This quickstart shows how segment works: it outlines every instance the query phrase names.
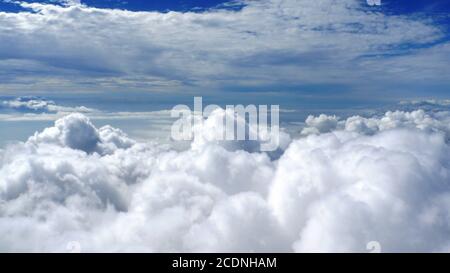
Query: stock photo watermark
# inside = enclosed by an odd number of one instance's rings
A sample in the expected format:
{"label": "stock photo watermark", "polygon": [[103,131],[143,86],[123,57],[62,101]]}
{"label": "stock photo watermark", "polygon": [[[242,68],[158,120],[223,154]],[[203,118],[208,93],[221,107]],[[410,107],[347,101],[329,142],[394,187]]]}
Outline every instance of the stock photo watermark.
{"label": "stock photo watermark", "polygon": [[[178,118],[171,127],[171,136],[174,141],[192,141],[203,127],[205,120],[211,117],[215,114],[219,117],[217,122],[214,126],[214,130],[219,133],[204,134],[203,136],[209,141],[256,141],[260,142],[260,151],[274,151],[278,149],[280,140],[279,125],[279,105],[246,105],[227,105],[224,109],[216,105],[208,105],[204,107],[202,97],[194,97],[194,108],[192,112],[188,105],[176,105],[171,111],[171,118]],[[270,117],[270,126],[267,124]],[[223,111],[221,116],[219,111]]]}

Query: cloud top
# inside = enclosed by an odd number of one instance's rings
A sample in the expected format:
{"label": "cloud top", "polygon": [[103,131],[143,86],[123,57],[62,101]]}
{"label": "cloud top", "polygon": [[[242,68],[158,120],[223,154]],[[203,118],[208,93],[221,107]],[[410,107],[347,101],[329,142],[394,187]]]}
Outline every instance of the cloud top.
{"label": "cloud top", "polygon": [[220,251],[262,251],[339,252],[366,251],[367,242],[378,241],[384,251],[449,251],[450,179],[448,128],[449,112],[429,112],[417,110],[412,112],[389,112],[380,117],[365,118],[356,116],[345,120],[328,116],[311,117],[306,121],[309,133],[292,140],[279,157],[273,159],[265,153],[237,148],[233,149],[216,142],[177,151],[155,144],[132,141],[122,132],[109,126],[97,128],[82,114],[73,114],[56,121],[54,126],[32,136],[28,141],[10,146],[0,152],[0,233],[9,235],[0,237],[0,251],[66,251],[67,242],[79,241],[83,251]]}

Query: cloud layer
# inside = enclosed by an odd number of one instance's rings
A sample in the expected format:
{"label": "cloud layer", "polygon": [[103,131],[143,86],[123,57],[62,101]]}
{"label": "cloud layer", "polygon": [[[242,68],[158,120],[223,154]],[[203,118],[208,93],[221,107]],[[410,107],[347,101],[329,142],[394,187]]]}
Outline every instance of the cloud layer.
{"label": "cloud layer", "polygon": [[196,91],[208,89],[221,90],[266,90],[275,91],[295,89],[300,90],[306,86],[347,85],[351,88],[362,87],[369,92],[374,89],[384,90],[387,84],[423,83],[424,79],[433,80],[438,84],[448,83],[448,77],[439,72],[447,68],[449,47],[447,43],[440,42],[445,35],[444,30],[427,18],[416,15],[388,15],[362,1],[354,0],[335,1],[331,0],[310,1],[278,0],[242,1],[244,7],[239,10],[213,9],[200,12],[135,12],[123,10],[103,9],[71,4],[63,6],[34,3],[20,3],[28,11],[17,13],[0,12],[0,72],[1,88],[7,91],[48,91],[151,90],[187,90]]}
{"label": "cloud layer", "polygon": [[58,105],[53,101],[38,97],[32,96],[26,96],[20,97],[12,100],[7,100],[1,101],[0,108],[0,112],[9,112],[14,111],[22,113],[56,113],[61,112],[65,113],[72,112],[78,112],[85,113],[94,112],[95,110],[83,106],[77,107],[66,107]]}
{"label": "cloud layer", "polygon": [[[357,116],[345,120],[326,116],[308,118],[303,136],[292,140],[278,159],[271,159],[268,154],[215,142],[193,142],[192,147],[180,152],[156,144],[135,142],[120,131],[109,126],[97,128],[83,114],[73,114],[56,121],[54,126],[37,133],[26,142],[7,147],[0,152],[0,234],[9,234],[0,238],[0,251],[66,251],[68,242],[78,241],[83,251],[267,251],[344,251],[366,251],[367,242],[378,241],[384,251],[450,251],[450,210],[450,152],[448,138],[449,113],[418,110],[411,112],[389,112],[380,117],[365,118]],[[210,124],[217,117],[211,116]]]}

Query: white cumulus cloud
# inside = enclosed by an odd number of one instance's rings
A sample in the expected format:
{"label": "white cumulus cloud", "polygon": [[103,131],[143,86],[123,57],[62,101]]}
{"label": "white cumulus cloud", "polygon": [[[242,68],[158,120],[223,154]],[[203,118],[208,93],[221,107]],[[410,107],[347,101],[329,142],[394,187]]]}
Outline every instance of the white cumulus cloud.
{"label": "white cumulus cloud", "polygon": [[82,114],[73,114],[56,121],[54,126],[37,133],[25,142],[9,146],[0,152],[0,234],[9,234],[0,238],[0,251],[65,251],[69,242],[78,241],[83,251],[183,251],[299,251],[313,252],[340,251],[344,252],[365,251],[367,242],[378,241],[384,251],[449,251],[450,213],[450,151],[448,135],[448,112],[431,113],[417,110],[412,112],[389,112],[373,118],[354,117],[344,120],[334,117],[308,118],[307,126],[317,129],[313,133],[292,139],[280,156],[275,158],[256,150],[248,151],[239,146],[232,149],[220,142],[210,142],[179,151],[153,143],[143,143],[132,140],[122,132],[109,126],[97,128]]}

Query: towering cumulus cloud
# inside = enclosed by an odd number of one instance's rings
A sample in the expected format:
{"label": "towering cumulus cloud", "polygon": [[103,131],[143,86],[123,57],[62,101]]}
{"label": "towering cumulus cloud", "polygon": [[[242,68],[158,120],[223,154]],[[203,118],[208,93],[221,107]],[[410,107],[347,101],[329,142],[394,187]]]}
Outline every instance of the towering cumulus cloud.
{"label": "towering cumulus cloud", "polygon": [[379,117],[365,118],[356,116],[343,120],[333,116],[309,117],[300,137],[290,141],[280,156],[274,159],[265,153],[227,146],[217,142],[193,142],[191,149],[179,151],[149,143],[137,143],[118,130],[108,126],[97,129],[83,114],[72,114],[56,121],[54,126],[32,136],[28,141],[7,147],[0,152],[0,235],[0,251],[66,251],[69,242],[79,241],[82,251],[297,251],[366,251],[367,242],[378,241],[384,251],[450,251],[450,185],[449,112],[410,111],[389,112]]}

